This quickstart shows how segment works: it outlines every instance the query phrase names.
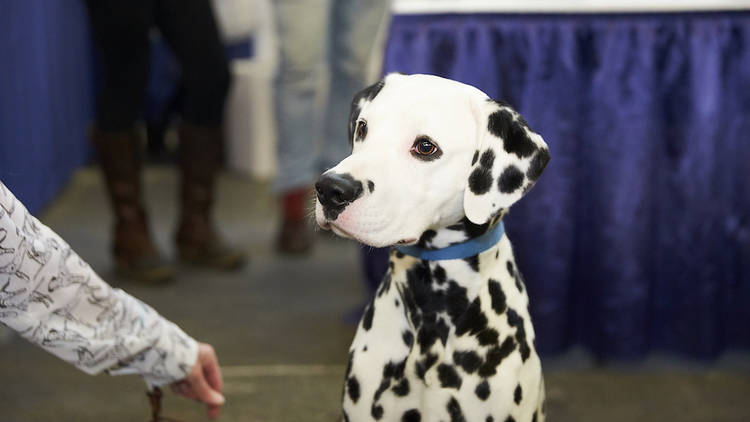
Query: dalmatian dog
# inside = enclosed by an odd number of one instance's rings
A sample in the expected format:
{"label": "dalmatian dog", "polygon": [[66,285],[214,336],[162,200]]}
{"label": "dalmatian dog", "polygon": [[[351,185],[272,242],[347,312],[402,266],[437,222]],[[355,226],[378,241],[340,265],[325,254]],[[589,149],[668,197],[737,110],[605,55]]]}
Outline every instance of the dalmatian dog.
{"label": "dalmatian dog", "polygon": [[532,187],[549,161],[549,151],[541,136],[532,131],[522,117],[506,103],[495,101],[474,87],[434,76],[393,74],[360,92],[353,99],[349,125],[352,154],[321,176],[317,183],[316,220],[321,227],[374,247],[395,245],[390,254],[389,268],[371,303],[367,306],[349,350],[343,397],[343,421],[425,421],[540,422],[545,420],[543,379],[528,308],[528,297],[508,239],[503,230],[502,219],[509,207]]}

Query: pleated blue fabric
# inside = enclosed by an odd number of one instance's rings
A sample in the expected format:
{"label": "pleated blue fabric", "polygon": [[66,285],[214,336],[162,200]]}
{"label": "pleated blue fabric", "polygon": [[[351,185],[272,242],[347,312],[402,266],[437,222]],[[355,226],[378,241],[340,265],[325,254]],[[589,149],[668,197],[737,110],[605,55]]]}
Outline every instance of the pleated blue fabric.
{"label": "pleated blue fabric", "polygon": [[497,14],[400,15],[393,17],[385,55],[384,72],[429,73],[465,82],[515,106],[549,145],[552,158],[538,184],[511,211],[505,222],[528,285],[540,352],[550,354],[580,343],[602,358],[637,358],[657,349],[708,359],[729,348],[750,348],[750,12],[606,15],[519,15]]}

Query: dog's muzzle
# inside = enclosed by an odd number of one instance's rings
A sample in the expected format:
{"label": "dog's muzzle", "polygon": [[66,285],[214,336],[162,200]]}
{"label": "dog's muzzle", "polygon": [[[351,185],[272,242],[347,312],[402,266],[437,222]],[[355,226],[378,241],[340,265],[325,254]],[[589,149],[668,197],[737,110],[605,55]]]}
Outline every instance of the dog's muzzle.
{"label": "dog's muzzle", "polygon": [[362,195],[362,183],[356,180],[349,174],[326,173],[322,175],[315,185],[318,200],[322,206],[326,218],[331,221],[336,219],[345,207]]}

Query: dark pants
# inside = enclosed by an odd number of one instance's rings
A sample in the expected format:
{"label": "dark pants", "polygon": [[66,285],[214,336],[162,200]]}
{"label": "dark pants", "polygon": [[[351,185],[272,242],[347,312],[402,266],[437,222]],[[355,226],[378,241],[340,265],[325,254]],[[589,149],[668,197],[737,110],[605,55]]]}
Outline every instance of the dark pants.
{"label": "dark pants", "polygon": [[96,122],[98,129],[106,131],[117,131],[130,129],[141,116],[147,87],[150,51],[149,30],[157,28],[175,53],[182,67],[182,81],[184,85],[184,99],[181,112],[184,121],[194,125],[216,128],[221,124],[224,104],[230,83],[230,76],[226,59],[211,6],[208,0],[86,0],[94,39],[98,47],[102,77],[96,109]]}

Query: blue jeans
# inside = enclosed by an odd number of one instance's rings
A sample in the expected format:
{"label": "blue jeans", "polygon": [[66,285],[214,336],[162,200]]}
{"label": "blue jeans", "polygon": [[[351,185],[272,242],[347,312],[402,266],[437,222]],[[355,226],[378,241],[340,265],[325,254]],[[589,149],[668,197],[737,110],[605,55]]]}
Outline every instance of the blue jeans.
{"label": "blue jeans", "polygon": [[[278,173],[273,188],[277,194],[311,185],[325,169],[332,167],[348,155],[347,126],[350,102],[354,94],[366,85],[366,69],[376,36],[390,2],[386,0],[274,0],[274,4],[280,50],[278,71],[275,83]],[[329,96],[320,111],[319,93],[324,76],[329,78]]]}

